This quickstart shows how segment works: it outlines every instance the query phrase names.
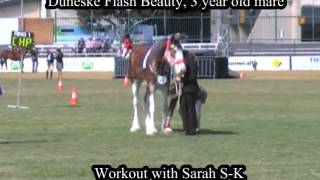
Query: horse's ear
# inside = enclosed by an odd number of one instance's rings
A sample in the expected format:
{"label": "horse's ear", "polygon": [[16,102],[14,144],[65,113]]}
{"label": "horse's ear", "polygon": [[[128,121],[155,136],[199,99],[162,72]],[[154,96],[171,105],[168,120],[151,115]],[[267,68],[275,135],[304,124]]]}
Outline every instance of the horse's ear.
{"label": "horse's ear", "polygon": [[186,38],[188,37],[187,34],[178,32],[179,33],[177,33],[173,35],[175,40],[187,39]]}
{"label": "horse's ear", "polygon": [[175,35],[173,35],[175,34],[171,35],[170,39],[171,41],[171,42],[175,40]]}

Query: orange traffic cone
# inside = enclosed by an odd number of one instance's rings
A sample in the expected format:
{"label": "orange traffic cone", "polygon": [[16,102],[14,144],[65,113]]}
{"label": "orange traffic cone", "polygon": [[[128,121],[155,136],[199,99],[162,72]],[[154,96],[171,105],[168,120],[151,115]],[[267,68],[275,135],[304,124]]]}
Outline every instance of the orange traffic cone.
{"label": "orange traffic cone", "polygon": [[72,88],[72,93],[70,101],[69,100],[70,105],[77,105],[78,103],[77,93],[77,89],[76,88]]}
{"label": "orange traffic cone", "polygon": [[240,72],[239,77],[240,80],[243,80],[245,76],[246,75],[242,72]]}
{"label": "orange traffic cone", "polygon": [[127,75],[126,75],[123,82],[124,87],[127,87],[129,83],[129,80]]}
{"label": "orange traffic cone", "polygon": [[62,78],[59,78],[57,86],[57,90],[60,91],[62,91],[64,87],[63,85]]}

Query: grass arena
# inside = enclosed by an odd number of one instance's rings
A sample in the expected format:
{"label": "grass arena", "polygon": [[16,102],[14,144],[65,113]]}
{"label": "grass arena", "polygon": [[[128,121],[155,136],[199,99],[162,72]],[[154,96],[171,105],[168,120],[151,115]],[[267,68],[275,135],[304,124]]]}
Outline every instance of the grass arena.
{"label": "grass arena", "polygon": [[[0,98],[0,179],[20,180],[57,179],[61,180],[80,179],[95,179],[90,168],[94,164],[109,164],[115,167],[121,164],[125,164],[129,167],[159,167],[163,164],[174,164],[178,167],[185,164],[190,164],[195,167],[204,167],[209,164],[217,165],[226,164],[244,164],[247,168],[245,172],[249,179],[258,180],[281,180],[285,179],[298,180],[302,179],[315,180],[320,178],[320,145],[319,138],[320,96],[319,71],[283,71],[281,72],[246,72],[245,80],[233,79],[202,80],[198,83],[208,90],[208,99],[203,108],[201,123],[202,130],[200,135],[192,137],[185,136],[181,129],[182,124],[177,112],[173,118],[174,133],[166,135],[160,133],[152,137],[146,136],[144,130],[137,133],[130,133],[129,129],[132,116],[131,89],[123,87],[121,80],[113,79],[111,73],[65,73],[64,80],[64,89],[61,93],[56,90],[57,79],[47,80],[44,73],[24,73],[23,77],[20,103],[31,107],[27,110],[8,109],[7,105],[16,103],[18,73],[0,73],[0,84],[5,88],[5,92]],[[75,107],[68,104],[72,87],[77,87],[78,91],[79,104]],[[159,101],[156,101],[156,120],[158,131],[160,124]]]}

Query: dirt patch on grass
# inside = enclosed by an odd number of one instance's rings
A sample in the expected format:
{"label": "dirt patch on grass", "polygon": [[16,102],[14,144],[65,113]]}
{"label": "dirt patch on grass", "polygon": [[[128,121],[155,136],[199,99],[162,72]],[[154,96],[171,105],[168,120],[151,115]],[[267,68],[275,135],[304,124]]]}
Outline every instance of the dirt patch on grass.
{"label": "dirt patch on grass", "polygon": [[245,74],[245,79],[320,79],[320,71],[247,71],[249,72],[244,72]]}

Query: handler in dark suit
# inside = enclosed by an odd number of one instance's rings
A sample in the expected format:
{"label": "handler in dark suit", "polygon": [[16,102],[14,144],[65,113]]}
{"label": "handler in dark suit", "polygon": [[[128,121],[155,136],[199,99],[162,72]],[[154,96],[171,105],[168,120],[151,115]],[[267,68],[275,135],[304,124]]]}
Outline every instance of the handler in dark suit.
{"label": "handler in dark suit", "polygon": [[198,86],[197,79],[198,69],[197,62],[194,57],[192,58],[185,58],[186,69],[186,73],[185,74],[181,79],[182,83],[183,83],[181,99],[180,100],[180,112],[182,117],[183,123],[183,127],[185,131],[186,135],[194,135],[196,134],[197,122],[197,118],[195,106],[196,105],[197,93],[199,88]]}

